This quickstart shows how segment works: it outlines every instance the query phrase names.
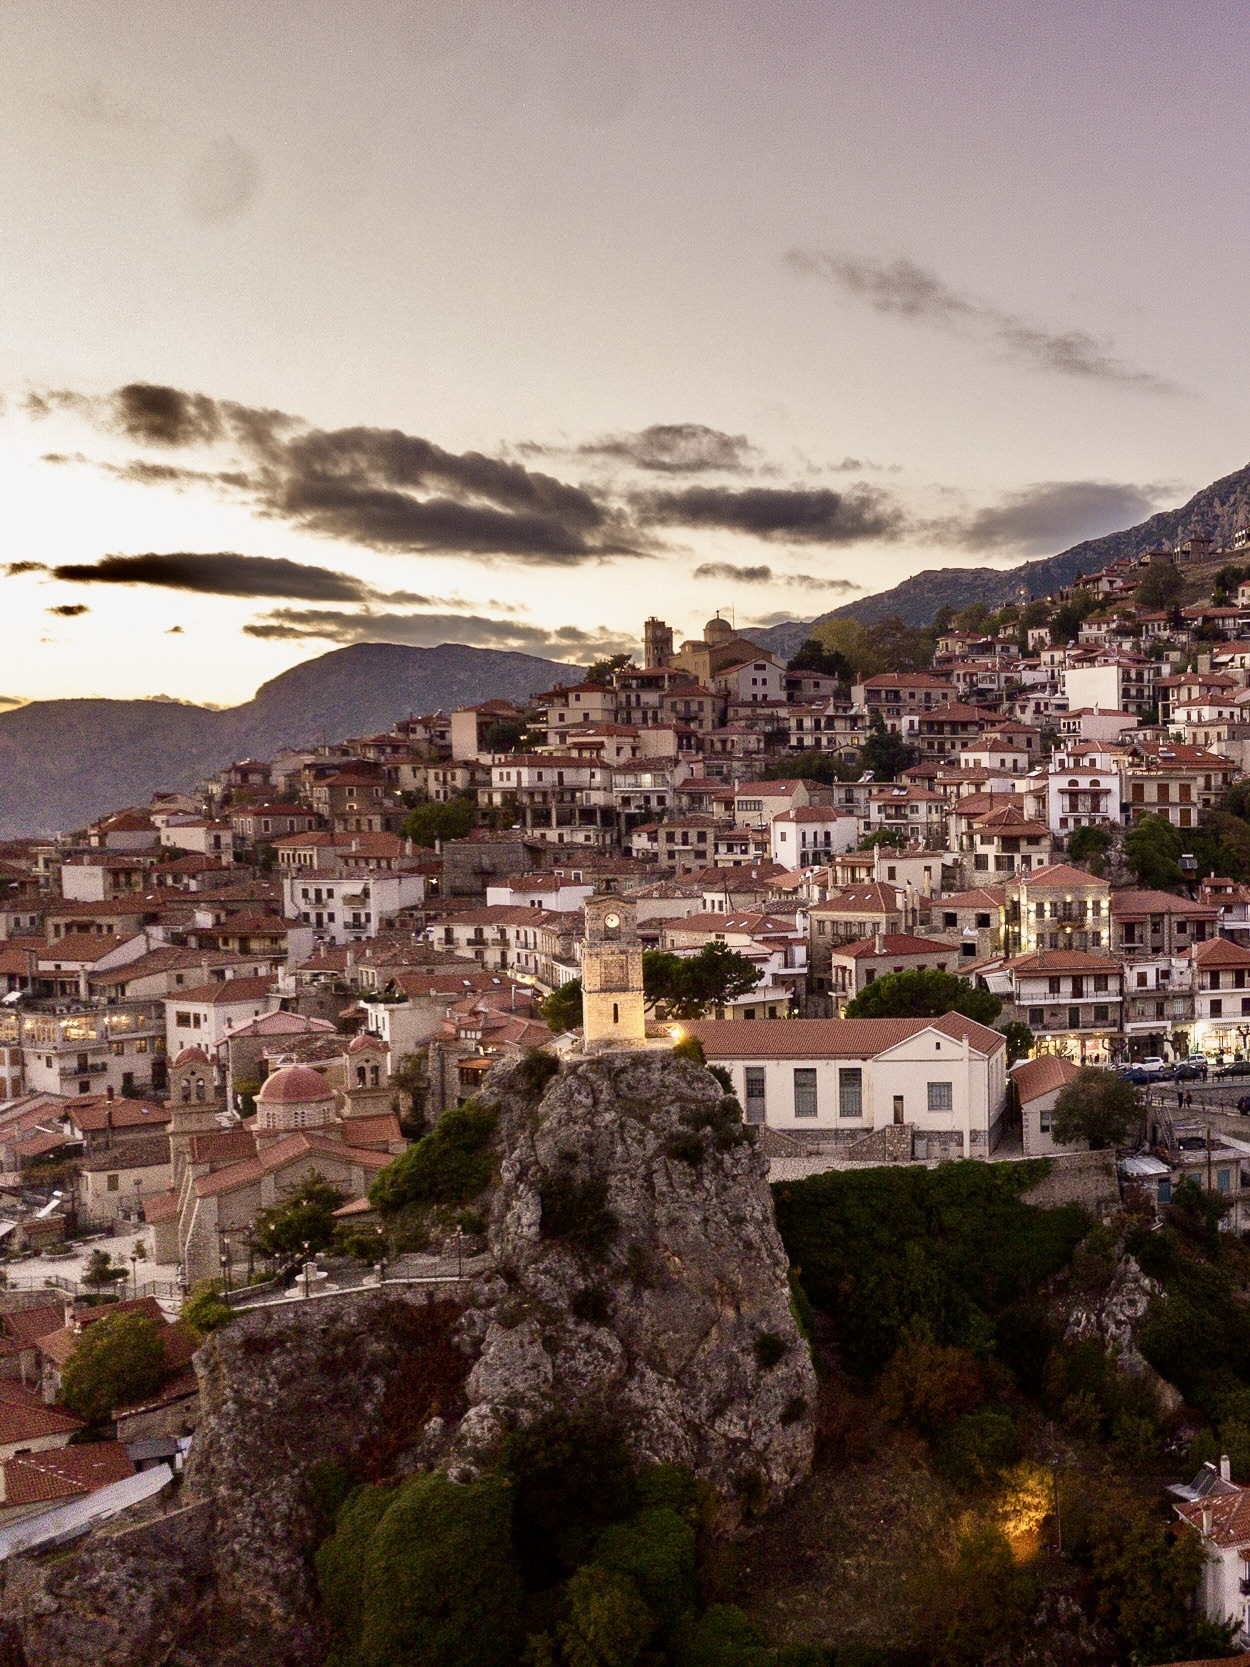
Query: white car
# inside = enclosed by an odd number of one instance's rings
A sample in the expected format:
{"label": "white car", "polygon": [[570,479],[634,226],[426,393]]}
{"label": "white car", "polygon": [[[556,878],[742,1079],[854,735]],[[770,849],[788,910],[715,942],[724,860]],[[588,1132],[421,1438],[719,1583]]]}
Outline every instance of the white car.
{"label": "white car", "polygon": [[1167,1062],[1159,1056],[1149,1056],[1137,1062],[1136,1068],[1152,1074],[1159,1074],[1167,1070]]}

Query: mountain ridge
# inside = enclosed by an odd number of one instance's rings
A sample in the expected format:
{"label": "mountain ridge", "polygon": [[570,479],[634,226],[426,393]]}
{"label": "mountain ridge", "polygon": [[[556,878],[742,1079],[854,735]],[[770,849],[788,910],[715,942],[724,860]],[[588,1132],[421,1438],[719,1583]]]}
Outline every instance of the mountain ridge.
{"label": "mountain ridge", "polygon": [[997,608],[1011,602],[1036,599],[1072,582],[1079,572],[1090,573],[1123,556],[1138,557],[1150,549],[1178,544],[1191,537],[1209,537],[1226,549],[1237,529],[1250,525],[1250,464],[1202,488],[1178,508],[1161,511],[1132,527],[1081,542],[1053,556],[1034,559],[1011,568],[953,567],[923,570],[891,588],[840,606],[806,621],[783,622],[751,634],[751,640],[779,654],[792,655],[812,630],[830,620],[848,618],[870,625],[896,615],[909,625],[928,625],[942,606],[962,609],[980,601]]}
{"label": "mountain ridge", "polygon": [[452,708],[492,698],[522,699],[560,679],[576,678],[584,668],[510,651],[446,644],[427,649],[380,642],[348,646],[300,663],[259,686],[251,700],[223,710],[156,699],[120,701],[92,697],[31,702],[0,714],[0,838],[69,830],[122,805],[147,802],[155,790],[186,788],[238,757],[383,730],[408,713]]}

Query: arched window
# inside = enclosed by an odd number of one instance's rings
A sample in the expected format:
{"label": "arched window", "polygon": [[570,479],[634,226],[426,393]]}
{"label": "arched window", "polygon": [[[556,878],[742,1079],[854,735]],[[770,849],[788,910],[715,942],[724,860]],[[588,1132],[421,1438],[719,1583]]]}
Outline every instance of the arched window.
{"label": "arched window", "polygon": [[184,1077],[181,1086],[181,1098],[184,1103],[190,1102],[192,1093],[192,1087],[190,1077]]}
{"label": "arched window", "polygon": [[362,1065],[358,1065],[356,1071],[357,1085],[362,1087],[366,1086],[367,1077],[366,1076],[366,1068]]}
{"label": "arched window", "polygon": [[199,1102],[205,1101],[205,1083],[203,1077],[197,1077],[195,1081],[195,1099]]}

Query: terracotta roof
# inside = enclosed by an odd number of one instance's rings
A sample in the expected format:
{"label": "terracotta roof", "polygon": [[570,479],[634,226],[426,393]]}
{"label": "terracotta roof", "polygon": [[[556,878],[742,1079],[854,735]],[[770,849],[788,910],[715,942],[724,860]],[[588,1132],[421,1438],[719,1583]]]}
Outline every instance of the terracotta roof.
{"label": "terracotta roof", "polygon": [[145,1138],[127,1139],[107,1152],[79,1160],[78,1167],[83,1173],[93,1173],[159,1167],[170,1163],[170,1144],[168,1135],[157,1133]]}
{"label": "terracotta roof", "polygon": [[1228,940],[1217,938],[1190,945],[1188,952],[1198,966],[1205,969],[1231,968],[1242,969],[1250,966],[1250,950]]}
{"label": "terracotta roof", "polygon": [[967,891],[943,896],[933,900],[934,908],[954,908],[997,909],[1005,906],[1006,898],[1005,888],[974,888]]}
{"label": "terracotta roof", "polygon": [[248,1126],[213,1130],[193,1136],[190,1143],[190,1162],[195,1163],[206,1163],[217,1166],[238,1161],[255,1155],[256,1145],[253,1131]]}
{"label": "terracotta roof", "polygon": [[207,1066],[209,1062],[206,1054],[197,1046],[189,1046],[184,1048],[178,1053],[173,1062],[175,1067],[195,1063],[201,1063]]}
{"label": "terracotta roof", "polygon": [[64,1308],[58,1304],[12,1311],[4,1315],[4,1325],[17,1342],[28,1345],[64,1326]]}
{"label": "terracotta roof", "polygon": [[1103,889],[1105,884],[1087,872],[1065,863],[1054,863],[1020,876],[1020,884],[1027,887],[1041,885],[1049,887],[1062,886],[1079,886]]}
{"label": "terracotta roof", "polygon": [[145,1221],[149,1224],[156,1224],[177,1218],[179,1213],[178,1198],[174,1191],[166,1192],[144,1200],[143,1211]]}
{"label": "terracotta roof", "polygon": [[1076,1078],[1080,1068],[1072,1061],[1056,1055],[1044,1055],[1017,1065],[1011,1072],[1012,1079],[1016,1084],[1022,1104],[1027,1104],[1064,1086]]}
{"label": "terracotta roof", "polygon": [[328,1101],[335,1097],[335,1092],[322,1074],[307,1066],[295,1065],[278,1069],[266,1079],[256,1096],[257,1105],[293,1104]]}
{"label": "terracotta roof", "polygon": [[881,934],[879,947],[876,936],[869,937],[847,944],[835,946],[832,951],[833,957],[849,957],[855,959],[878,957],[931,955],[936,954],[958,955],[958,946],[904,934]]}
{"label": "terracotta roof", "polygon": [[88,1495],[100,1488],[133,1475],[136,1469],[124,1445],[117,1440],[69,1446],[52,1451],[28,1454],[10,1459],[3,1466],[3,1503],[5,1507],[37,1504]]}
{"label": "terracotta roof", "polygon": [[12,1380],[0,1379],[0,1446],[61,1435],[68,1437],[84,1426],[79,1419],[60,1408],[46,1405],[39,1395]]}
{"label": "terracotta roof", "polygon": [[701,1039],[709,1058],[871,1058],[930,1029],[962,1043],[965,1035],[973,1052],[989,1057],[1005,1046],[1004,1037],[998,1032],[951,1012],[937,1018],[901,1019],[858,1019],[702,1020],[685,1023],[681,1029]]}
{"label": "terracotta roof", "polygon": [[168,1107],[152,1103],[120,1098],[109,1100],[103,1096],[85,1096],[81,1098],[68,1098],[65,1103],[65,1112],[74,1126],[84,1133],[102,1132],[111,1126],[116,1132],[139,1128],[164,1129],[172,1118]]}
{"label": "terracotta roof", "polygon": [[100,960],[121,946],[134,940],[129,936],[72,931],[41,949],[39,959],[41,968],[51,968],[58,964],[73,963],[87,964]]}
{"label": "terracotta roof", "polygon": [[1067,950],[1044,950],[1015,958],[1005,963],[1019,973],[1107,972],[1119,975],[1122,971],[1122,964],[1117,958],[1091,951]]}
{"label": "terracotta roof", "polygon": [[1164,913],[1214,919],[1218,917],[1218,908],[1198,903],[1172,893],[1158,890],[1126,888],[1112,892],[1111,907],[1113,916],[1120,918],[1135,918]]}
{"label": "terracotta roof", "polygon": [[212,1196],[249,1184],[306,1156],[334,1159],[368,1169],[381,1169],[392,1161],[390,1154],[349,1145],[331,1135],[319,1133],[297,1133],[274,1142],[256,1157],[198,1178],[193,1185],[199,1197]]}
{"label": "terracotta roof", "polygon": [[1210,1512],[1211,1524],[1210,1538],[1215,1545],[1224,1547],[1250,1543],[1250,1489],[1239,1487],[1227,1494],[1209,1494],[1201,1499],[1180,1504],[1176,1508],[1182,1521],[1201,1532],[1205,1513]]}
{"label": "terracotta roof", "polygon": [[276,988],[272,976],[234,978],[209,982],[168,994],[163,999],[168,1003],[178,1003],[194,1005],[226,1005],[262,1000]]}
{"label": "terracotta roof", "polygon": [[821,904],[812,909],[811,914],[880,913],[890,913],[898,911],[901,905],[898,890],[894,885],[874,884],[850,887],[831,895]]}
{"label": "terracotta roof", "polygon": [[345,1135],[350,1135],[353,1143],[363,1145],[386,1145],[403,1139],[398,1117],[391,1113],[365,1117],[353,1117],[344,1126]]}

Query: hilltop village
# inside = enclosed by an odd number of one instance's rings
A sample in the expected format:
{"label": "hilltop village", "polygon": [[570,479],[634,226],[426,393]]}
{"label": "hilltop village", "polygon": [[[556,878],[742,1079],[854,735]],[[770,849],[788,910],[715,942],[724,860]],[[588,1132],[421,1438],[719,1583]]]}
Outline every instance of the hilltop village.
{"label": "hilltop village", "polygon": [[[11,1288],[0,1296],[0,1527],[128,1487],[140,1503],[151,1464],[180,1465],[200,1404],[191,1358],[202,1337],[178,1306],[311,1289],[329,1233],[384,1280],[388,1257],[425,1253],[431,1279],[487,1253],[485,1220],[468,1211],[396,1241],[397,1182],[413,1142],[461,1107],[467,1153],[484,1081],[533,1080],[615,1049],[673,1050],[714,1068],[777,1184],[872,1168],[929,1169],[944,1159],[1051,1160],[1046,1204],[1164,1212],[1187,1185],[1213,1195],[1225,1227],[1250,1227],[1250,1141],[1239,1138],[1236,1078],[1250,1068],[1250,566],[1198,540],[1088,575],[1053,597],[941,616],[929,629],[830,620],[786,662],[717,615],[693,641],[648,618],[638,656],[618,656],[520,702],[397,717],[390,731],[237,760],[192,791],[159,791],[73,832],[0,846],[0,1228]],[[75,1411],[64,1381],[101,1311],[102,1289],[153,1325],[161,1353],[144,1395]],[[1056,1126],[1056,1107],[1086,1066],[1150,1087],[1150,1118],[1126,1144]],[[104,1414],[121,1442],[84,1439]],[[1207,1124],[1188,1121],[1195,1087]]]}

